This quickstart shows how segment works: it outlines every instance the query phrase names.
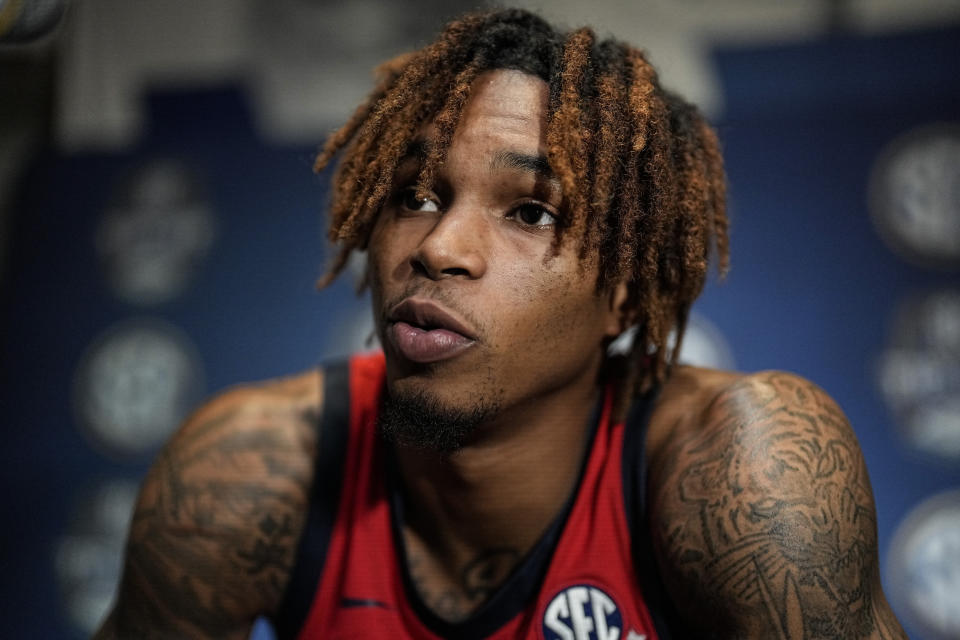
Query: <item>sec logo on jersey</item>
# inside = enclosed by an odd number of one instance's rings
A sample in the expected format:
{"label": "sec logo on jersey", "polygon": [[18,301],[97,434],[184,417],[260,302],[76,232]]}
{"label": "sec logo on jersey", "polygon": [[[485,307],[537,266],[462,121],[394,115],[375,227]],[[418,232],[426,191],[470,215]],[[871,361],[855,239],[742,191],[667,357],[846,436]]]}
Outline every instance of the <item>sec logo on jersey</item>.
{"label": "sec logo on jersey", "polygon": [[544,640],[620,640],[624,636],[622,615],[618,606],[611,596],[595,585],[581,584],[565,588],[556,594],[545,609],[542,629]]}

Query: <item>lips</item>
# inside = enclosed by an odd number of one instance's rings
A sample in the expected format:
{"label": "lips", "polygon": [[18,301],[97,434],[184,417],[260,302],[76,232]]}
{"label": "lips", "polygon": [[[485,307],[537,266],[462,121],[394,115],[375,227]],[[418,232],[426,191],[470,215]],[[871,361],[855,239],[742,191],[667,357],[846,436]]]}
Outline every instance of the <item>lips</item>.
{"label": "lips", "polygon": [[475,334],[461,321],[439,305],[429,300],[409,298],[394,307],[388,314],[387,336],[402,356],[413,362],[422,363],[430,363],[444,360],[457,356],[476,342]]}

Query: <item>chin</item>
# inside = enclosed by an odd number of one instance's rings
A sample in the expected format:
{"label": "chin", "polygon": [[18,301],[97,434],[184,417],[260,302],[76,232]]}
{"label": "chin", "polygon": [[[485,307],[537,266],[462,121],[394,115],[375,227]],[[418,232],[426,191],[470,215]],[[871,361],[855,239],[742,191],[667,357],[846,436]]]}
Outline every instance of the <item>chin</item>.
{"label": "chin", "polygon": [[479,427],[498,413],[500,409],[499,399],[478,394],[469,400],[461,399],[457,401],[445,398],[429,389],[430,385],[410,384],[411,380],[403,380],[388,386],[382,402],[378,423],[379,432],[388,441],[404,446],[449,455],[461,449],[473,436]]}

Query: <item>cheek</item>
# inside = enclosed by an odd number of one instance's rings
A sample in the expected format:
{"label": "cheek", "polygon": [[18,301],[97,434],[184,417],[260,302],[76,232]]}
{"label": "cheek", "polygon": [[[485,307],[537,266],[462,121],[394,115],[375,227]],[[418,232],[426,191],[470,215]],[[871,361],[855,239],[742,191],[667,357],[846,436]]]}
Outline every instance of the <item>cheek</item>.
{"label": "cheek", "polygon": [[389,224],[381,217],[376,224],[371,234],[367,252],[368,266],[368,283],[374,298],[380,297],[384,285],[389,279],[389,275],[396,266],[396,256],[398,248],[396,242],[385,242],[383,238],[389,238]]}
{"label": "cheek", "polygon": [[605,307],[603,299],[593,294],[592,286],[588,288],[583,279],[585,274],[557,273],[545,270],[534,276],[527,272],[527,278],[517,277],[509,287],[511,301],[503,303],[516,309],[513,321],[504,327],[526,343],[520,346],[526,351],[535,351],[556,355],[573,352],[588,355],[603,341],[602,316]]}

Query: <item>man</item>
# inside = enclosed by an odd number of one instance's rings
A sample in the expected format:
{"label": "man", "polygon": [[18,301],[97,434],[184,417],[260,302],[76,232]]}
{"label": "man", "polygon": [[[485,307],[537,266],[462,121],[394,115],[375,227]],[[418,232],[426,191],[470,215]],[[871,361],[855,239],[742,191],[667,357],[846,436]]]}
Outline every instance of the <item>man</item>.
{"label": "man", "polygon": [[[903,638],[880,587],[873,498],[856,438],[840,410],[822,390],[794,375],[772,372],[748,375],[678,366],[666,340],[675,329],[679,346],[689,308],[703,286],[709,248],[716,245],[720,269],[727,265],[723,170],[714,135],[693,107],[663,90],[641,52],[616,41],[597,42],[588,28],[564,35],[525,11],[503,11],[468,16],[450,25],[433,45],[386,65],[377,90],[320,154],[318,170],[343,150],[333,189],[331,236],[342,248],[331,279],[354,250],[366,250],[376,326],[384,352],[279,381],[228,391],[198,411],[165,448],[144,483],[132,526],[118,601],[100,637],[245,637],[257,615],[271,616],[282,636],[436,638]],[[610,343],[628,329],[636,334],[626,355],[610,353]]]}

